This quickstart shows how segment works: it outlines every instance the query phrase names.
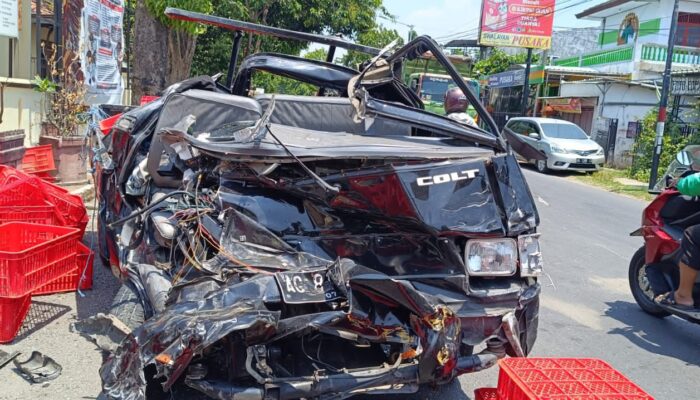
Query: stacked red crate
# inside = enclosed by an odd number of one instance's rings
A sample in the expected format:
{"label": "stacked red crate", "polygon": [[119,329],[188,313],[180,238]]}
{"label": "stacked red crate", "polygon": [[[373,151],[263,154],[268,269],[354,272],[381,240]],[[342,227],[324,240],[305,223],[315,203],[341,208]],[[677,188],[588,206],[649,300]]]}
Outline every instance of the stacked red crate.
{"label": "stacked red crate", "polygon": [[484,388],[475,390],[475,399],[482,400],[654,400],[651,396],[621,373],[602,360],[587,358],[507,358],[499,361],[500,370],[497,389]]}
{"label": "stacked red crate", "polygon": [[88,221],[88,216],[81,197],[72,194],[60,187],[10,167],[0,166],[0,344],[12,341],[16,335],[28,310],[32,295],[47,294],[91,288],[93,253],[80,242]]}

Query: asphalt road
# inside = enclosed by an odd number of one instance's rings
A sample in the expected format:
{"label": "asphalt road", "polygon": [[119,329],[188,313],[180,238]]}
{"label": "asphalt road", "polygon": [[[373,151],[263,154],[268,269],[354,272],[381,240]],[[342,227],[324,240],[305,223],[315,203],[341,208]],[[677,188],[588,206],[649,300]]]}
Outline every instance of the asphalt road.
{"label": "asphalt road", "polygon": [[[641,238],[628,236],[630,232],[638,228],[645,202],[615,194],[567,179],[566,175],[545,175],[526,169],[525,173],[541,217],[542,244],[546,270],[552,279],[542,279],[543,286],[538,339],[532,356],[591,357],[604,359],[631,379],[658,400],[697,400],[700,396],[700,326],[673,317],[659,320],[642,312],[634,301],[627,284],[627,268],[631,256],[642,244]],[[448,387],[443,398],[464,399],[473,395],[474,388],[496,385],[497,370],[489,370],[460,378],[460,388]]]}
{"label": "asphalt road", "polygon": [[[640,238],[632,238],[627,235],[638,226],[645,203],[575,182],[561,175],[542,175],[527,169],[526,174],[540,211],[546,269],[551,279],[545,278],[541,304],[539,335],[533,356],[582,357],[602,358],[621,371],[659,400],[697,400],[700,392],[700,326],[687,323],[674,317],[659,320],[645,314],[637,307],[628,289],[627,268],[630,257],[641,244]],[[63,365],[64,371],[60,378],[49,383],[32,385],[20,377],[10,365],[0,369],[0,399],[95,399],[99,395],[100,383],[97,371],[101,362],[101,356],[94,346],[69,330],[70,322],[108,309],[117,287],[109,272],[97,261],[95,267],[95,290],[86,292],[84,298],[74,293],[38,297],[34,299],[30,313],[15,343],[9,346],[0,344],[0,351],[18,350],[28,354],[33,350],[42,351]],[[422,390],[414,399],[441,399],[460,400],[471,399],[475,388],[496,385],[498,370],[493,369],[461,377],[458,384],[447,385],[434,390]],[[405,399],[407,396],[382,396],[391,399]]]}

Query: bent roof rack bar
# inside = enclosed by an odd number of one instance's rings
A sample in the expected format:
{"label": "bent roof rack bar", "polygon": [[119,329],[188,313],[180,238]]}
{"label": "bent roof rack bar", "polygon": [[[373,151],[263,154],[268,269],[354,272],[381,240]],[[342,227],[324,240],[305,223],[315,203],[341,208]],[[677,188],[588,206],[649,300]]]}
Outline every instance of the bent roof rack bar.
{"label": "bent roof rack bar", "polygon": [[300,32],[246,22],[184,10],[176,8],[168,7],[164,13],[169,17],[174,19],[205,24],[215,26],[234,31],[241,31],[290,39],[323,44],[360,52],[375,56],[380,53],[380,49],[349,42],[337,37]]}

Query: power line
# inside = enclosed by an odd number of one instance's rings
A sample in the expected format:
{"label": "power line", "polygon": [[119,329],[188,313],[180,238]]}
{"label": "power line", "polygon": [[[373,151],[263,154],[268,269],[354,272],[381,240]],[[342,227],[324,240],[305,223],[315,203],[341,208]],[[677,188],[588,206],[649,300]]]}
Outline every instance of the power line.
{"label": "power line", "polygon": [[[611,27],[584,27],[576,28],[557,26],[553,26],[554,29],[569,30],[581,29],[603,31],[613,31],[618,28]],[[672,18],[669,16],[662,17],[641,21],[639,21],[639,24],[656,20],[668,19]],[[659,28],[654,31],[668,31],[670,28]],[[646,30],[650,31],[653,29],[645,29]],[[642,30],[640,27],[640,31]]]}
{"label": "power line", "polygon": [[379,15],[381,16],[377,17],[391,22],[397,24],[407,27],[412,30],[414,30],[415,26],[414,24],[409,24],[401,22],[394,18],[390,18],[383,15]]}

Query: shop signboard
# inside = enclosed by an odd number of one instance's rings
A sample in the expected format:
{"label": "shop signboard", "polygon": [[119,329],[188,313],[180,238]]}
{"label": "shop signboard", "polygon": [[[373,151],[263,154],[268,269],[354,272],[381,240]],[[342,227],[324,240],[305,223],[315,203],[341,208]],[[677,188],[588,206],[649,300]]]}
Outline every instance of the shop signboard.
{"label": "shop signboard", "polygon": [[555,0],[483,0],[479,37],[480,46],[495,46],[520,47],[538,49],[549,49],[551,45]]}

